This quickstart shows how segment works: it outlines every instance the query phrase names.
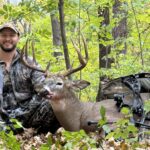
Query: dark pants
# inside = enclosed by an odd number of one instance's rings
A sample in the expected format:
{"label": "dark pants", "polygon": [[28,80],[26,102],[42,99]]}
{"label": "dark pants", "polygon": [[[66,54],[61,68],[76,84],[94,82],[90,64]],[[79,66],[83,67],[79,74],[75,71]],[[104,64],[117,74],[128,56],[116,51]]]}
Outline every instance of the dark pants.
{"label": "dark pants", "polygon": [[20,106],[16,109],[12,111],[11,110],[10,116],[17,119],[22,122],[22,124],[25,128],[29,128],[32,127],[38,129],[39,132],[47,132],[49,131],[53,133],[60,127],[60,125],[56,118],[51,106],[48,100],[39,98],[37,97],[33,97],[33,99],[24,103],[20,104]]}
{"label": "dark pants", "polygon": [[49,102],[46,100],[44,101],[42,101],[41,105],[37,107],[37,108],[33,113],[28,120],[24,121],[23,122],[23,126],[26,127],[33,127],[39,129],[37,130],[41,132],[45,132],[49,131],[53,133],[60,127],[60,125],[55,116],[51,106]]}

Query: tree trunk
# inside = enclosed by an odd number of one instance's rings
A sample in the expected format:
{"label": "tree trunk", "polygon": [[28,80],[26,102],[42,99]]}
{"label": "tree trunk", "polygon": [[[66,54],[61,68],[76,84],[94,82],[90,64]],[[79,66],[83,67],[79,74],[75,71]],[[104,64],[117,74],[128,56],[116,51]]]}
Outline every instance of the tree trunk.
{"label": "tree trunk", "polygon": [[[111,63],[113,61],[109,58],[107,58],[107,57],[111,50],[111,46],[109,45],[106,46],[100,43],[99,46],[99,69],[104,68],[109,68],[111,67]],[[101,22],[100,27],[101,27],[109,25],[110,22],[109,17],[109,9],[110,8],[106,7],[102,9],[99,6],[98,11],[98,13],[99,17],[103,17],[105,19]],[[104,78],[104,76],[100,76],[99,81],[99,86],[98,93],[96,99],[96,101],[100,101],[101,99],[101,80],[105,79]],[[102,38],[102,40],[106,41],[108,40],[106,36],[105,37],[101,37],[100,33],[98,36],[99,42]],[[104,55],[106,58],[107,59],[103,59]],[[106,33],[107,33],[106,29],[105,32]]]}
{"label": "tree trunk", "polygon": [[[110,45],[104,46],[104,45],[100,43],[99,46],[99,58],[100,62],[99,64],[99,68],[111,68],[111,59],[107,57],[108,55],[109,54],[110,54],[111,49]],[[101,26],[105,26],[109,25],[110,21],[109,16],[109,8],[107,7],[102,10],[99,8],[99,17],[104,17],[104,19],[100,25]],[[101,39],[105,41],[109,41],[108,40],[106,36],[105,37],[101,37],[100,34],[98,36],[99,40]],[[106,56],[106,59],[103,59],[104,56]],[[106,33],[107,33],[106,29],[105,32]]]}
{"label": "tree trunk", "polygon": [[64,21],[64,10],[63,5],[64,7],[64,1],[63,0],[59,0],[58,7],[59,9],[60,23],[61,34],[63,46],[64,53],[66,66],[66,69],[70,69],[71,65],[70,66],[70,61],[69,57],[68,48],[66,40],[65,24]]}
{"label": "tree trunk", "polygon": [[55,16],[55,15],[52,14],[50,15],[51,19],[52,30],[53,38],[53,45],[58,46],[60,46],[62,44],[61,37],[60,25],[58,20]]}
{"label": "tree trunk", "polygon": [[[122,39],[127,37],[127,20],[126,16],[127,12],[124,11],[126,10],[121,10],[121,6],[122,4],[119,0],[115,0],[115,2],[113,8],[114,18],[118,18],[120,16],[118,15],[123,15],[123,18],[122,18],[117,26],[115,26],[112,33],[114,40],[117,40],[119,37],[120,42],[118,42],[120,43],[116,42],[120,45],[124,44],[124,48],[121,50],[120,51],[120,52],[125,54],[126,53],[126,49],[127,49],[126,43],[124,43],[123,44]],[[114,45],[114,47],[117,47],[117,45]]]}

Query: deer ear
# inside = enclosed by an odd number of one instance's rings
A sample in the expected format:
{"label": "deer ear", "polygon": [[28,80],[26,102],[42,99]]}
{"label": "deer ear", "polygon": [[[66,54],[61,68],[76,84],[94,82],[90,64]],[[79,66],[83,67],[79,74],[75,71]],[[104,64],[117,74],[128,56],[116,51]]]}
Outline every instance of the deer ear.
{"label": "deer ear", "polygon": [[81,90],[85,88],[90,85],[90,82],[83,80],[75,80],[74,82],[73,80],[72,86],[75,88],[77,88]]}

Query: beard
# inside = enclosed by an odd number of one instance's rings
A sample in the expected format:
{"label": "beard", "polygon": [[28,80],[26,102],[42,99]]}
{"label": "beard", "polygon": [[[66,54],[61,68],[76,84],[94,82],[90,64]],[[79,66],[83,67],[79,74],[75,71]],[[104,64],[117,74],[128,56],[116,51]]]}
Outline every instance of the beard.
{"label": "beard", "polygon": [[2,46],[4,45],[0,45],[0,47],[3,51],[8,53],[13,51],[14,49],[15,51],[16,45],[14,45],[10,48],[6,48]]}

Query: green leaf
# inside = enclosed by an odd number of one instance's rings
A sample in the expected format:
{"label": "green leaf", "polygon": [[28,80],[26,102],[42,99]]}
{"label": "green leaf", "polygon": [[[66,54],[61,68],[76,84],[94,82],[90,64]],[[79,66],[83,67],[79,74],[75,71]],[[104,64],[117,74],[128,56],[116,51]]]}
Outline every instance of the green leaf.
{"label": "green leaf", "polygon": [[4,10],[0,9],[0,15],[4,15],[5,13],[5,11]]}
{"label": "green leaf", "polygon": [[112,136],[113,138],[115,133],[114,132],[110,132],[105,138],[106,139],[110,139]]}
{"label": "green leaf", "polygon": [[144,110],[146,115],[149,111],[150,113],[150,100],[146,100],[148,101],[145,101],[144,106]]}
{"label": "green leaf", "polygon": [[128,115],[130,112],[129,108],[125,107],[124,106],[121,110],[121,113],[125,115]]}
{"label": "green leaf", "polygon": [[107,125],[103,125],[102,129],[103,127],[103,129],[106,133],[110,133],[111,131],[110,127]]}
{"label": "green leaf", "polygon": [[104,107],[102,105],[100,109],[100,114],[102,118],[103,121],[105,118],[106,111]]}
{"label": "green leaf", "polygon": [[139,130],[133,125],[128,125],[127,128],[128,131],[131,132],[137,132]]}
{"label": "green leaf", "polygon": [[50,147],[53,143],[52,141],[52,137],[50,136],[49,136],[47,141],[47,145]]}
{"label": "green leaf", "polygon": [[17,119],[10,119],[12,123],[13,122],[14,123],[14,127],[17,128],[23,128],[22,123],[21,125],[21,121],[20,123]]}
{"label": "green leaf", "polygon": [[7,5],[3,5],[3,8],[6,12],[7,10]]}
{"label": "green leaf", "polygon": [[98,123],[98,127],[99,125],[100,127],[106,124],[106,118],[102,119],[100,119]]}

